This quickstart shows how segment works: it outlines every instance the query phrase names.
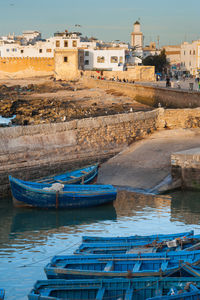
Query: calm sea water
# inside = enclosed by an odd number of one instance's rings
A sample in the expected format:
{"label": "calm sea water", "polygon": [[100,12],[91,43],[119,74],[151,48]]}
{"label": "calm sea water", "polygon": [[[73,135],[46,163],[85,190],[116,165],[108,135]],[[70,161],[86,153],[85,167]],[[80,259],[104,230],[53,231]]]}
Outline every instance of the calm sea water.
{"label": "calm sea water", "polygon": [[45,279],[43,268],[49,262],[53,255],[64,254],[71,254],[80,244],[82,235],[123,236],[137,234],[172,233],[184,231],[195,230],[195,233],[200,234],[200,193],[182,192],[176,192],[169,195],[161,196],[143,195],[125,191],[119,191],[117,199],[114,204],[94,208],[75,210],[50,211],[44,210],[13,208],[11,199],[5,199],[0,202],[0,287],[5,288],[6,292],[6,299],[27,299],[27,295],[32,288],[37,279]]}

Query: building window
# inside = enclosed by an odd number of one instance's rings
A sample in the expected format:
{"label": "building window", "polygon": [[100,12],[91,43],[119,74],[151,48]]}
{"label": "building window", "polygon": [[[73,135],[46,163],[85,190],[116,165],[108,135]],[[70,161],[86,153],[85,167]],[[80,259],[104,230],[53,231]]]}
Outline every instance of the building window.
{"label": "building window", "polygon": [[103,56],[98,56],[97,59],[97,63],[104,63],[105,61],[105,57]]}
{"label": "building window", "polygon": [[64,62],[68,62],[68,57],[66,55],[64,58]]}
{"label": "building window", "polygon": [[111,56],[110,61],[112,63],[118,63],[118,57],[116,56]]}
{"label": "building window", "polygon": [[39,49],[39,53],[42,53],[42,49]]}
{"label": "building window", "polygon": [[191,66],[191,60],[189,63],[189,66]]}
{"label": "building window", "polygon": [[84,62],[84,56],[81,55],[79,58],[79,62],[81,66]]}
{"label": "building window", "polygon": [[56,47],[60,47],[60,41],[57,40],[56,43]]}
{"label": "building window", "polygon": [[22,55],[24,52],[23,48],[21,51]]}
{"label": "building window", "polygon": [[73,39],[72,45],[73,47],[77,47],[77,41],[74,41]]}
{"label": "building window", "polygon": [[64,47],[68,47],[68,41],[64,41]]}
{"label": "building window", "polygon": [[47,54],[48,53],[51,53],[52,51],[52,49],[46,49]]}
{"label": "building window", "polygon": [[85,56],[89,56],[89,51],[85,51]]}
{"label": "building window", "polygon": [[9,50],[11,49],[6,49],[7,52],[11,51]]}
{"label": "building window", "polygon": [[192,52],[190,49],[190,54],[191,56]]}
{"label": "building window", "polygon": [[195,55],[195,50],[193,50],[193,55]]}
{"label": "building window", "polygon": [[84,64],[87,65],[89,65],[89,60],[85,60]]}
{"label": "building window", "polygon": [[184,56],[186,54],[185,50],[184,52]]}

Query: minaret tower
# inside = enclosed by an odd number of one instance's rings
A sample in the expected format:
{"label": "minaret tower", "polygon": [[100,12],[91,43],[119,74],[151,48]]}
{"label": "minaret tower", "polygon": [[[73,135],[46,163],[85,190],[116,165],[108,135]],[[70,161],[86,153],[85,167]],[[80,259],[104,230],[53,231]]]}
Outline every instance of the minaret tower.
{"label": "minaret tower", "polygon": [[140,30],[140,22],[138,21],[136,21],[133,26],[134,29],[132,33],[131,34],[131,45],[132,47],[136,47],[136,51],[139,51],[143,49],[143,34]]}

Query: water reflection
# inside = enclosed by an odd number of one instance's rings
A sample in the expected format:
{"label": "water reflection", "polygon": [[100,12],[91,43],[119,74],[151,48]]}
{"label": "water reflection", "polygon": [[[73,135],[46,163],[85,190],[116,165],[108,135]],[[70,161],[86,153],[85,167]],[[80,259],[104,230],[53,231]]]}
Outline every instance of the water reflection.
{"label": "water reflection", "polygon": [[69,210],[45,210],[14,208],[10,199],[0,200],[0,248],[1,268],[0,277],[1,287],[6,289],[7,299],[13,300],[18,299],[25,300],[35,281],[39,279],[45,279],[43,268],[49,261],[52,256],[60,253],[71,254],[80,245],[82,235],[115,236],[124,236],[136,234],[172,233],[195,229],[197,235],[200,231],[199,217],[200,213],[199,193],[184,192],[178,192],[167,195],[146,195],[120,190],[117,199],[113,204],[101,206],[93,208]]}
{"label": "water reflection", "polygon": [[44,230],[57,229],[61,227],[78,225],[81,224],[88,224],[105,220],[116,220],[117,215],[115,209],[112,204],[101,206],[97,208],[78,209],[68,210],[49,210],[27,209],[23,208],[19,209],[15,209],[14,212],[13,219],[11,227],[11,233],[15,232],[34,231]]}
{"label": "water reflection", "polygon": [[177,191],[172,193],[171,194],[172,199],[171,204],[171,220],[172,222],[179,221],[183,222],[186,224],[194,224],[199,225],[200,223],[200,193],[198,192],[184,191],[185,192]]}
{"label": "water reflection", "polygon": [[131,192],[124,190],[120,190],[118,193],[117,200],[114,204],[117,214],[118,217],[123,216],[128,216],[130,217],[135,215],[139,212],[141,212],[147,209],[154,208],[158,211],[169,209],[171,204],[171,197],[166,195],[158,195],[142,194]]}

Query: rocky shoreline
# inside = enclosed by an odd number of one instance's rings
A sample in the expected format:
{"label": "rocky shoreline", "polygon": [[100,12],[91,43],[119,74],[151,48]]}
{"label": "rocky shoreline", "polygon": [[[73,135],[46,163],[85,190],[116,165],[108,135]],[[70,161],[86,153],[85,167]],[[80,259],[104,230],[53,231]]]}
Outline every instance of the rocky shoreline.
{"label": "rocky shoreline", "polygon": [[81,82],[67,82],[59,81],[55,82],[52,78],[45,81],[47,82],[39,83],[31,83],[31,80],[27,81],[23,84],[14,84],[13,79],[11,85],[7,84],[0,84],[0,116],[10,118],[16,115],[11,125],[34,125],[48,123],[55,123],[69,121],[76,119],[109,115],[132,112],[153,110],[151,107],[141,104],[126,96],[118,92],[118,93],[112,90],[90,89],[86,88]]}

